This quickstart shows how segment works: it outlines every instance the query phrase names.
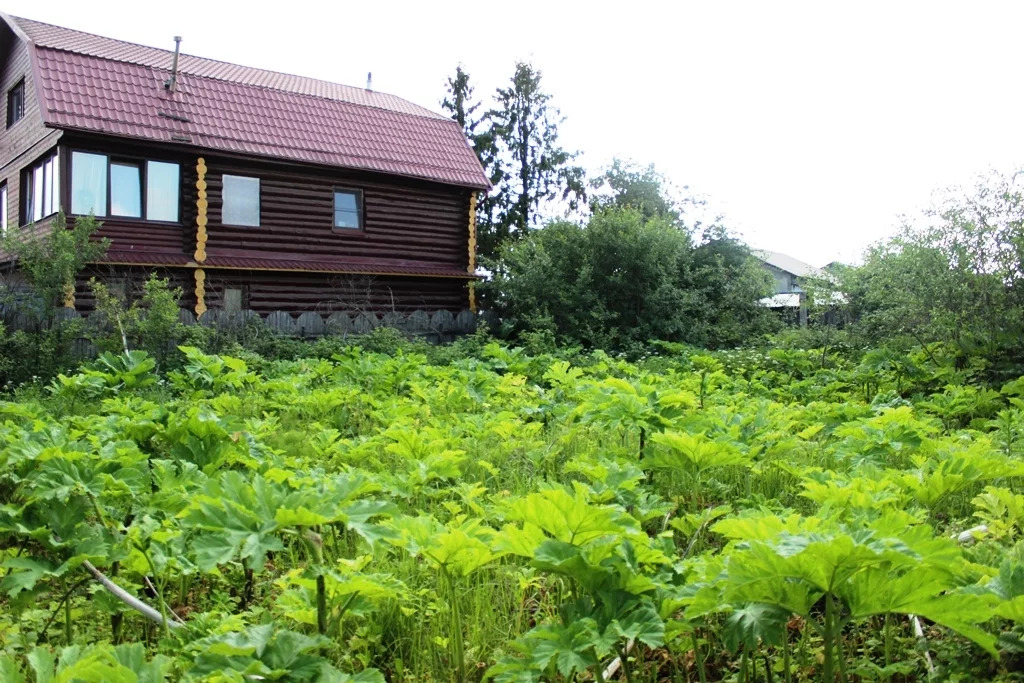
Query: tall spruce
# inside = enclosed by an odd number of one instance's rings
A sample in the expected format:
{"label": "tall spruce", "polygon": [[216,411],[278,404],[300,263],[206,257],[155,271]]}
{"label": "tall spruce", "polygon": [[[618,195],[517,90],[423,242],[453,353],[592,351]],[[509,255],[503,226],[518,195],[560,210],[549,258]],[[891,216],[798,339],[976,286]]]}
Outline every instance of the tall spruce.
{"label": "tall spruce", "polygon": [[[446,94],[440,106],[459,124],[478,158],[487,176],[494,187],[498,187],[503,179],[503,171],[499,159],[495,142],[494,129],[490,119],[490,112],[477,113],[483,104],[474,97],[474,89],[470,82],[470,75],[463,69],[462,65],[458,65],[454,75],[447,80]],[[481,193],[477,207],[477,217],[478,235],[490,234],[498,198],[497,192]],[[484,247],[477,247],[480,253],[490,255],[491,251],[484,251]]]}
{"label": "tall spruce", "polygon": [[496,107],[487,114],[492,125],[498,165],[493,169],[492,180],[496,179],[493,210],[478,237],[482,256],[488,257],[496,255],[499,245],[506,240],[523,238],[530,228],[538,225],[545,204],[557,200],[567,202],[569,210],[575,210],[586,197],[584,170],[572,163],[578,153],[568,151],[558,145],[558,125],[564,121],[558,109],[550,104],[551,96],[541,88],[541,72],[529,64],[519,62],[507,88],[498,88],[496,95]]}
{"label": "tall spruce", "polygon": [[480,119],[473,119],[474,114],[480,107],[482,103],[473,101],[473,88],[470,84],[470,75],[463,69],[462,65],[458,65],[454,76],[447,80],[446,94],[442,102],[442,107],[463,129],[471,142]]}

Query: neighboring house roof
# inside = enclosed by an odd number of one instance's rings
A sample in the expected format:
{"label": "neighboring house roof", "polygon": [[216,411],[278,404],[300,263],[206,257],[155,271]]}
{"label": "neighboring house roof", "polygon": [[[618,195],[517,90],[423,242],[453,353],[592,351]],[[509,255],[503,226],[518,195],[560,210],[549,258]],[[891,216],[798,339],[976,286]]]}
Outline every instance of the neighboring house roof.
{"label": "neighboring house roof", "polygon": [[187,55],[180,55],[176,91],[170,94],[163,85],[170,76],[173,52],[0,14],[20,38],[30,43],[44,124],[51,127],[86,131],[209,149],[407,176],[480,189],[489,188],[489,181],[457,122],[390,94]]}
{"label": "neighboring house roof", "polygon": [[833,280],[833,275],[822,269],[818,268],[782,253],[764,250],[752,250],[753,255],[769,265],[799,277],[824,279],[829,281]]}

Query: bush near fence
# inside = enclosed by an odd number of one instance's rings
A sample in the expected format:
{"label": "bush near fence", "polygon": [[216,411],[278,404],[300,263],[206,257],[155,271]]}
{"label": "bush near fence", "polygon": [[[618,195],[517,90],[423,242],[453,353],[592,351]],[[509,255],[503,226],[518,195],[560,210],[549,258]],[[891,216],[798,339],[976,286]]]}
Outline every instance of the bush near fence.
{"label": "bush near fence", "polygon": [[[452,341],[460,336],[473,333],[477,328],[478,321],[487,318],[467,310],[454,313],[445,310],[430,312],[419,310],[408,313],[389,312],[379,315],[369,311],[320,313],[314,312],[292,313],[285,311],[275,311],[264,317],[251,309],[230,313],[222,309],[210,309],[197,320],[193,312],[187,309],[179,309],[179,321],[187,326],[197,325],[228,330],[240,330],[256,321],[261,322],[269,331],[284,337],[312,339],[328,335],[342,337],[365,335],[380,327],[394,328],[410,338],[418,338],[431,343],[443,343]],[[38,331],[42,327],[48,327],[53,323],[16,309],[8,308],[0,315],[10,330]],[[78,338],[73,345],[74,356],[85,358],[95,355],[97,350],[88,338]],[[89,316],[83,316],[75,309],[66,308],[57,310],[53,321],[87,320]]]}

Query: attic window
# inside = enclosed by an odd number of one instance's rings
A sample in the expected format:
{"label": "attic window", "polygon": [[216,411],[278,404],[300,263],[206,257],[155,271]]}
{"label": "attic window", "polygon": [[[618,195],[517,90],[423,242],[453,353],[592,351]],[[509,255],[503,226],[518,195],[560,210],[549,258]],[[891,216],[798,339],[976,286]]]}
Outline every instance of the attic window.
{"label": "attic window", "polygon": [[23,78],[19,83],[9,90],[7,96],[7,127],[9,128],[23,118],[25,113],[25,82]]}

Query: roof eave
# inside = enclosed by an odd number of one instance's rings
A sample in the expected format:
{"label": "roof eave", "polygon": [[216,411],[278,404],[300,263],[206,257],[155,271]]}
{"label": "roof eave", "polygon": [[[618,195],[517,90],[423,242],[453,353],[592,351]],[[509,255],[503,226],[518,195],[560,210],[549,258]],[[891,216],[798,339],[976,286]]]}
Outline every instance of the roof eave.
{"label": "roof eave", "polygon": [[257,159],[262,161],[295,164],[302,166],[315,166],[363,172],[434,183],[456,187],[462,187],[481,192],[490,192],[492,186],[481,171],[482,182],[474,182],[454,181],[433,176],[384,171],[367,167],[310,162],[291,157],[262,155],[248,152],[234,152],[206,147],[192,143],[173,140],[163,140],[137,137],[89,128],[66,125],[44,120],[46,127],[62,131],[135,141],[158,146],[165,145],[198,153],[232,158]]}

